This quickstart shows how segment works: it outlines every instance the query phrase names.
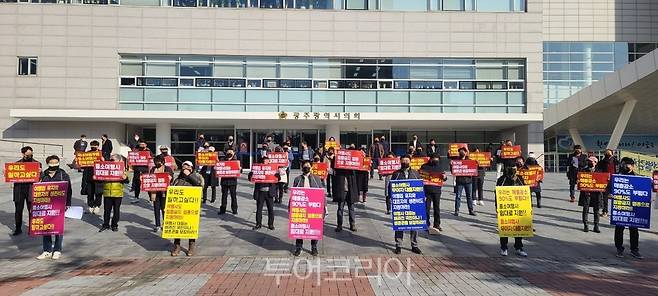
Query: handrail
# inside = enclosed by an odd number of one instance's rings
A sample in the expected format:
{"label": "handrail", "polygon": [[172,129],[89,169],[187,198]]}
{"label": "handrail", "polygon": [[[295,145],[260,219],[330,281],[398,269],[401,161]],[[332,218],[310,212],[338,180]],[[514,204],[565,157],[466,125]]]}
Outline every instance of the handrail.
{"label": "handrail", "polygon": [[[44,149],[40,149],[45,156],[46,152],[46,147],[51,147],[55,148],[59,150],[59,155],[60,157],[64,157],[64,145],[59,144],[47,143],[36,142],[28,141],[22,141],[14,140],[0,139],[0,143],[4,142],[7,143],[12,143],[21,144],[22,148],[26,146],[26,144],[37,145],[41,146]],[[31,147],[33,148],[36,153],[37,147]]]}

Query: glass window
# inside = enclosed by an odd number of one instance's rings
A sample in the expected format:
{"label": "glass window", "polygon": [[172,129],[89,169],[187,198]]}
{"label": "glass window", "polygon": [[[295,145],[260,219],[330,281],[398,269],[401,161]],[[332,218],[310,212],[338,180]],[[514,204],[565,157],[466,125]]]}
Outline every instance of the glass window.
{"label": "glass window", "polygon": [[260,0],[260,7],[263,8],[283,8],[283,0]]}
{"label": "glass window", "polygon": [[445,106],[444,108],[443,106],[444,113],[474,113],[474,107],[457,107]]}
{"label": "glass window", "polygon": [[519,104],[519,105],[524,103],[524,93],[522,92],[509,92],[508,95],[508,104]]}
{"label": "glass window", "polygon": [[443,0],[443,10],[452,10],[459,11],[464,10],[464,0]]}
{"label": "glass window", "polygon": [[476,64],[476,79],[483,80],[483,79],[498,80],[505,79],[504,70],[502,61],[494,61],[478,60]]}
{"label": "glass window", "polygon": [[274,90],[247,90],[246,97],[246,102],[251,103],[278,103],[278,92]]}
{"label": "glass window", "polygon": [[281,90],[279,93],[279,103],[284,104],[282,103],[306,104],[311,104],[311,91],[294,91]]}
{"label": "glass window", "polygon": [[478,11],[493,12],[503,12],[512,11],[512,0],[478,0],[476,8]]}
{"label": "glass window", "polygon": [[313,78],[318,79],[337,79],[342,77],[342,73],[341,60],[335,59],[328,59],[314,58],[312,62],[312,68]]}
{"label": "glass window", "polygon": [[177,104],[145,104],[144,106],[144,110],[147,111],[177,111]]}
{"label": "glass window", "polygon": [[144,109],[144,105],[142,104],[120,104],[120,108],[121,110],[125,110],[140,111]]}
{"label": "glass window", "polygon": [[207,89],[180,89],[179,92],[179,102],[211,102],[211,90]]}
{"label": "glass window", "polygon": [[146,72],[145,70],[146,75],[151,76],[177,76],[176,65],[175,63],[167,64],[161,64],[147,63],[146,66]]}
{"label": "glass window", "polygon": [[160,6],[160,0],[121,0],[121,5],[127,5],[146,6]]}
{"label": "glass window", "polygon": [[373,105],[377,103],[377,98],[378,96],[376,92],[372,91],[345,91],[345,104],[373,104]]}
{"label": "glass window", "polygon": [[428,11],[428,4],[427,0],[406,0],[402,1],[396,0],[381,0],[380,5],[380,10],[404,11]]}
{"label": "glass window", "polygon": [[245,102],[245,90],[212,90],[212,102],[234,103],[238,103]]}
{"label": "glass window", "polygon": [[169,2],[171,6],[180,7],[196,7],[197,5],[197,4],[196,0],[169,0]]}
{"label": "glass window", "polygon": [[376,60],[364,59],[347,59],[346,62],[347,65],[344,66],[345,70],[344,72],[345,74],[343,78],[352,79],[371,79],[376,78],[377,72]]}
{"label": "glass window", "polygon": [[299,58],[280,58],[280,78],[310,78],[309,71],[309,64],[307,59]]}
{"label": "glass window", "polygon": [[[312,98],[313,104],[343,104],[344,102],[343,95],[343,91],[312,91]],[[314,106],[314,111],[316,111],[315,108]]]}
{"label": "glass window", "polygon": [[295,3],[295,8],[302,9],[332,9],[334,0],[296,0]]}
{"label": "glass window", "polygon": [[507,113],[507,107],[476,107],[476,113]]}
{"label": "glass window", "polygon": [[518,11],[522,12],[526,11],[526,0],[513,0],[514,6],[514,11]]}
{"label": "glass window", "polygon": [[180,76],[194,76],[209,77],[213,76],[212,73],[212,66],[209,64],[181,64],[180,67]]}
{"label": "glass window", "polygon": [[178,107],[178,111],[211,111],[211,107],[213,107],[209,104],[179,104]]}
{"label": "glass window", "polygon": [[276,59],[272,58],[248,57],[246,69],[247,77],[252,78],[277,78],[276,63]]}
{"label": "glass window", "polygon": [[507,94],[504,92],[476,92],[476,104],[491,104],[506,105],[507,103]]}
{"label": "glass window", "polygon": [[139,64],[123,64],[122,62],[121,67],[121,75],[128,76],[142,76],[143,74],[143,68],[141,63]]}
{"label": "glass window", "polygon": [[18,75],[36,75],[37,73],[37,58],[35,57],[19,57],[18,60]]}
{"label": "glass window", "polygon": [[441,95],[443,95],[439,92],[410,92],[410,104],[437,104],[435,105],[441,104]]}
{"label": "glass window", "polygon": [[144,101],[149,102],[177,102],[177,89],[153,88],[146,88],[144,91]]}
{"label": "glass window", "polygon": [[473,105],[474,99],[474,92],[445,92],[443,95],[443,103],[446,104],[471,105]]}
{"label": "glass window", "polygon": [[368,0],[346,0],[345,9],[350,10],[364,10],[368,9]]}
{"label": "glass window", "polygon": [[473,60],[444,60],[443,78],[448,79],[475,79],[474,66],[468,66],[473,64]]}
{"label": "glass window", "polygon": [[144,93],[143,95],[144,90],[140,88],[122,88],[121,87],[119,97],[120,95],[120,101],[143,101],[144,99]]}
{"label": "glass window", "polygon": [[592,66],[592,71],[603,71],[614,72],[614,65],[610,63],[593,63]]}

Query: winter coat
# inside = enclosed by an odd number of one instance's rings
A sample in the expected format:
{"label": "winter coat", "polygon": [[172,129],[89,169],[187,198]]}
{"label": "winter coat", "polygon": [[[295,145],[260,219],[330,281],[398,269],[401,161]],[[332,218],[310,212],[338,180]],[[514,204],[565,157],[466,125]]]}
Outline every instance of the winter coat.
{"label": "winter coat", "polygon": [[[23,202],[25,197],[31,202],[32,200],[31,188],[33,183],[15,183],[13,189],[13,201],[16,202]],[[24,159],[22,157],[20,160],[16,161],[17,163],[24,162],[29,162]],[[30,162],[38,162],[35,160],[31,160]]]}
{"label": "winter coat", "polygon": [[54,175],[52,177],[48,174],[48,170],[44,170],[42,174],[41,173],[40,181],[43,182],[59,182],[64,181],[68,183],[66,206],[70,206],[71,205],[72,193],[72,189],[70,177],[63,169],[59,168],[58,168]]}
{"label": "winter coat", "polygon": [[336,169],[334,171],[335,174],[333,179],[332,190],[333,202],[345,202],[345,188],[347,184],[347,188],[348,198],[354,203],[359,202],[359,196],[358,191],[355,171],[352,170]]}

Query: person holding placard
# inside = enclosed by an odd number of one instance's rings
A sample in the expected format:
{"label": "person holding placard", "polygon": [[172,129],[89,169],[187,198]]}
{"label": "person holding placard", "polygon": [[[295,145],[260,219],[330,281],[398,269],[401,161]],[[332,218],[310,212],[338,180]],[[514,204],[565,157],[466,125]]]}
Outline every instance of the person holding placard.
{"label": "person holding placard", "polygon": [[[123,171],[123,180],[114,182],[112,181],[106,181],[103,185],[104,210],[103,223],[99,232],[101,232],[110,229],[114,232],[118,231],[118,222],[120,218],[120,208],[123,196],[124,196],[124,184],[128,183],[127,171]],[[123,161],[122,157],[117,154],[111,155],[111,160],[115,162],[122,163]],[[111,219],[111,225],[110,222],[110,217],[113,210],[114,213]]]}
{"label": "person holding placard", "polygon": [[[23,214],[24,208],[27,204],[28,216],[32,206],[31,187],[33,183],[13,183],[13,200],[15,207],[15,229],[12,235],[15,236],[22,234]],[[33,150],[30,146],[26,146],[21,148],[22,158],[16,161],[18,163],[30,162],[34,162],[38,163],[39,162],[33,159]]]}
{"label": "person holding placard", "polygon": [[[153,203],[153,207],[155,226],[152,232],[157,232],[162,230],[161,223],[161,216],[163,219],[165,214],[166,198],[166,191],[161,191],[149,192],[150,201]],[[174,175],[173,169],[165,165],[165,159],[162,153],[154,157],[154,167],[150,171],[151,174],[160,173],[165,173],[169,174],[172,180]]]}
{"label": "person holding placard", "polygon": [[[604,156],[598,164],[596,169],[601,172],[606,172],[612,175],[617,173],[618,165],[619,167],[619,162],[613,154],[613,150],[607,149]],[[601,206],[601,212],[600,217],[607,217],[609,208],[608,203],[609,198],[610,200],[610,190],[606,190],[603,194],[602,200],[603,204]]]}
{"label": "person holding placard", "polygon": [[328,169],[326,181],[326,185],[327,195],[328,197],[332,197],[332,185],[334,178],[334,166],[335,150],[333,147],[329,147],[327,151],[325,156],[324,157],[324,162],[327,163]]}
{"label": "person holding placard", "polygon": [[[416,180],[421,179],[420,174],[415,170],[411,169],[410,165],[411,159],[411,155],[403,155],[400,160],[401,168],[395,172],[391,176],[391,180]],[[417,240],[418,232],[414,230],[409,231],[412,250],[412,252],[418,254],[422,254],[422,251],[418,248],[418,244]],[[402,231],[394,231],[395,242],[395,247],[394,254],[401,254],[401,244],[403,240],[404,232]]]}
{"label": "person holding placard", "polygon": [[[194,171],[194,167],[191,161],[185,161],[182,165],[181,171],[177,178],[172,182],[172,186],[187,186],[204,187],[204,182],[203,177],[198,173]],[[171,256],[176,256],[179,254],[181,247],[180,248],[181,239],[177,238],[178,239],[174,239],[174,246],[171,252]],[[187,255],[192,257],[195,253],[195,249],[196,239],[189,239],[188,242],[189,243]]]}
{"label": "person holding placard", "polygon": [[[220,215],[225,214],[227,206],[227,201],[229,193],[231,198],[231,209],[233,214],[237,215],[238,211],[237,194],[237,186],[238,182],[236,177],[222,177],[220,181],[221,189],[221,203],[220,208],[218,214]],[[221,160],[230,161],[237,160],[233,149],[227,149],[225,155]]]}
{"label": "person holding placard", "polygon": [[[70,177],[64,170],[59,167],[60,163],[59,156],[53,155],[46,158],[46,161],[48,168],[44,170],[40,178],[40,182],[67,182],[68,186],[66,200],[66,209],[71,206],[72,189]],[[46,235],[42,237],[43,243],[43,253],[36,258],[40,260],[50,258],[56,260],[60,258],[62,250],[63,235]]]}
{"label": "person holding placard", "polygon": [[[536,202],[537,208],[542,208],[541,203],[542,193],[541,184],[543,181],[538,179],[537,182],[536,186],[530,188],[531,192],[531,193],[535,193],[537,202],[537,204]],[[528,169],[533,166],[536,167],[541,167],[535,157],[529,157],[525,160],[524,169]]]}
{"label": "person holding placard", "polygon": [[335,174],[333,180],[333,201],[338,203],[337,216],[337,226],[335,230],[337,232],[341,232],[343,228],[344,208],[347,207],[348,211],[348,220],[350,225],[349,229],[354,232],[357,232],[355,219],[354,204],[359,202],[359,198],[355,170],[338,169],[334,169]]}
{"label": "person holding placard", "polygon": [[[425,184],[424,189],[426,200],[427,226],[428,225],[430,234],[439,234],[440,230],[442,232],[440,214],[440,202],[442,190],[442,186],[435,184]],[[430,155],[430,161],[421,166],[420,171],[428,174],[431,176],[438,175],[442,175],[442,181],[448,180],[445,176],[440,164],[440,155],[438,152]],[[430,224],[430,208],[433,208],[433,224]],[[390,204],[390,196],[388,202]]]}
{"label": "person holding placard", "polygon": [[[643,257],[639,252],[639,231],[637,227],[629,227],[630,237],[631,256],[641,260]],[[614,237],[615,245],[617,252],[616,256],[622,259],[625,248],[623,246],[623,238],[624,234],[625,226],[615,225],[615,233]],[[625,157],[621,159],[619,170],[620,175],[636,175],[635,170],[635,161],[631,158]]]}
{"label": "person holding placard", "polygon": [[[588,221],[589,212],[589,208],[592,207],[594,216],[594,226],[593,231],[596,233],[600,233],[599,226],[599,208],[602,202],[602,193],[598,192],[593,192],[582,190],[580,190],[578,205],[583,207],[582,212],[582,221],[584,226],[583,231],[585,232],[589,232]],[[595,168],[597,167],[598,159],[593,156],[588,158],[587,164],[583,169],[584,172],[596,172]]]}
{"label": "person holding placard", "polygon": [[[484,201],[483,199],[484,195],[484,191],[483,187],[485,179],[486,173],[485,167],[478,165],[478,176],[474,176],[472,181],[472,193],[474,197],[473,199],[475,204],[482,206],[484,206]],[[478,153],[481,151],[476,147],[474,151]]]}
{"label": "person holding placard", "polygon": [[[371,158],[372,162],[370,172],[370,178],[374,178],[374,170],[378,168],[379,161],[384,155],[385,151],[384,146],[380,143],[380,139],[375,137],[374,141],[371,145],[368,151],[368,156]],[[379,176],[379,180],[382,180],[382,176],[380,174]]]}
{"label": "person holding placard", "polygon": [[[277,197],[277,184],[281,177],[278,171],[275,175],[277,179],[277,183],[255,183],[253,196],[257,203],[256,216],[256,224],[251,230],[257,230],[262,228],[262,220],[263,206],[266,205],[268,212],[268,227],[271,231],[275,229],[274,224],[274,219],[275,215],[274,210],[274,201]],[[253,174],[253,169],[248,175],[248,180],[251,181]],[[267,161],[268,157],[264,156],[261,160],[264,165]]]}
{"label": "person holding placard", "polygon": [[[391,174],[387,174],[384,178],[384,190],[385,198],[386,210],[386,214],[389,215],[391,211],[391,200],[389,184],[391,179]],[[394,158],[396,157],[394,153],[390,151],[388,153],[387,151],[385,158]]]}
{"label": "person holding placard", "polygon": [[[288,166],[279,166],[278,169],[279,180],[276,185],[277,193],[274,202],[276,204],[281,204],[284,193],[287,192],[288,174],[289,170]],[[276,146],[274,152],[285,152],[284,147]],[[291,161],[289,159],[288,164],[289,165]]]}
{"label": "person holding placard", "polygon": [[[311,163],[307,160],[302,160],[302,175],[296,177],[293,181],[293,187],[314,188],[323,188],[320,178],[312,174],[311,173]],[[303,239],[296,239],[295,244],[295,250],[293,254],[295,256],[300,256],[303,246]],[[318,243],[318,240],[311,240],[311,255],[316,256],[318,255],[318,251],[317,247]],[[325,211],[326,213],[326,206]]]}
{"label": "person holding placard", "polygon": [[[89,213],[94,214],[100,214],[101,211],[100,208],[103,198],[103,189],[104,183],[101,181],[94,181],[94,167],[85,167],[83,170],[83,174],[81,184],[81,194],[87,195],[87,204]],[[100,143],[96,140],[90,141],[90,151],[98,151]]]}
{"label": "person holding placard", "polygon": [[[370,170],[357,170],[359,171],[355,171],[357,183],[357,188],[361,197],[361,202],[364,203],[367,201],[367,195],[369,187],[369,178]],[[363,146],[360,150],[364,156],[365,154],[366,156],[366,150]],[[372,163],[371,161],[371,165],[372,167]]]}
{"label": "person holding placard", "polygon": [[567,171],[567,175],[569,182],[570,202],[575,202],[575,193],[577,182],[577,178],[578,172],[582,171],[586,167],[587,161],[587,156],[582,153],[582,149],[581,145],[574,145],[574,152],[569,156],[570,163]]}
{"label": "person holding placard", "polygon": [[[461,203],[462,191],[464,191],[467,199],[467,206],[469,211],[469,215],[476,216],[476,214],[473,206],[472,189],[472,176],[456,176],[455,179],[455,207],[454,216],[459,216],[460,207]],[[460,147],[458,151],[459,151],[459,160],[468,160],[468,151],[465,147]]]}
{"label": "person holding placard", "polygon": [[[517,168],[514,166],[510,167],[506,167],[503,174],[497,181],[496,186],[521,186],[525,185],[522,177],[517,174]],[[523,250],[523,243],[521,237],[515,237],[515,241],[514,246],[517,255],[522,257],[526,257],[529,255]],[[508,245],[509,237],[500,237],[500,253],[503,257],[508,255]]]}
{"label": "person holding placard", "polygon": [[[199,173],[203,176],[204,180],[203,196],[202,201],[205,205],[207,201],[207,190],[209,186],[211,189],[211,198],[210,202],[213,203],[216,201],[217,191],[217,187],[219,184],[219,180],[217,177],[215,170],[215,165],[209,165],[205,166],[202,166]],[[215,152],[215,147],[211,146],[207,148],[207,152]]]}
{"label": "person holding placard", "polygon": [[[130,203],[135,203],[139,202],[139,198],[141,187],[140,189],[141,184],[140,175],[148,171],[148,166],[133,166],[132,190],[135,194]],[[140,140],[137,147],[137,151],[150,151],[145,141]]]}

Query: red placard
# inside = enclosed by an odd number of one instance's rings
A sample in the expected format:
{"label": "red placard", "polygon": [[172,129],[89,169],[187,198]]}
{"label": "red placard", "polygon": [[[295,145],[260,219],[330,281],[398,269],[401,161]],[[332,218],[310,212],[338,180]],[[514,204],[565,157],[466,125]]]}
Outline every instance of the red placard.
{"label": "red placard", "polygon": [[466,148],[467,152],[468,150],[468,144],[464,143],[450,143],[449,145],[448,156],[451,157],[457,157],[459,156],[459,152],[458,152],[460,148]]}
{"label": "red placard", "polygon": [[234,160],[232,161],[219,161],[215,166],[215,173],[218,178],[236,178],[241,176],[241,170],[240,161]]}
{"label": "red placard", "polygon": [[474,160],[468,159],[466,160],[451,160],[451,172],[453,176],[478,176],[478,163]]}
{"label": "red placard", "polygon": [[335,157],[334,161],[335,161],[334,167],[337,169],[356,170],[362,170],[363,166],[364,158],[365,156],[363,152],[358,150],[338,150]]}
{"label": "red placard", "polygon": [[216,152],[204,151],[202,152],[197,152],[195,162],[197,166],[214,166],[217,164],[218,160],[218,153]]}
{"label": "red placard", "polygon": [[517,171],[517,173],[523,180],[525,185],[529,186],[530,187],[536,187],[538,183],[539,179],[539,172],[538,170],[528,169],[522,169]]}
{"label": "red placard", "polygon": [[492,161],[491,152],[470,152],[469,155],[469,159],[475,160],[478,162],[478,166],[481,167],[490,167]]}
{"label": "red placard", "polygon": [[275,175],[278,171],[278,166],[280,165],[274,164],[253,164],[251,168],[252,177],[250,182],[257,183],[277,183],[278,181]]}
{"label": "red placard", "polygon": [[5,163],[5,167],[4,174],[5,182],[10,183],[32,183],[39,182],[40,176],[40,163],[36,162],[17,162],[15,163]]}
{"label": "red placard", "polygon": [[102,155],[102,151],[97,150],[97,151],[80,152],[76,152],[75,155],[76,163],[79,168],[82,168],[93,167],[95,162],[103,161]]}
{"label": "red placard", "polygon": [[64,220],[69,182],[42,182],[33,184],[31,188],[31,193],[32,199],[31,208],[29,212],[29,236],[55,235],[61,235],[64,231]]}
{"label": "red placard", "polygon": [[521,156],[522,152],[521,146],[520,145],[516,145],[514,146],[503,146],[501,149],[501,153],[500,155],[502,159],[512,159]]}
{"label": "red placard", "polygon": [[653,174],[653,190],[654,192],[658,192],[658,171],[654,171]]}
{"label": "red placard", "polygon": [[289,161],[288,156],[288,152],[267,152],[267,157],[268,157],[265,161],[266,164],[276,164],[281,167],[287,167]]}
{"label": "red placard", "polygon": [[149,174],[140,174],[141,186],[140,184],[141,191],[148,192],[162,192],[167,191],[167,188],[170,184],[171,180],[171,176],[167,173],[153,173]]}
{"label": "red placard", "polygon": [[537,171],[537,181],[543,181],[544,179],[544,170],[541,166],[537,165],[532,165],[527,167],[529,170],[533,170]]}
{"label": "red placard", "polygon": [[579,172],[577,176],[577,187],[579,191],[590,192],[606,192],[607,188],[610,178],[610,173],[594,172]]}
{"label": "red placard", "polygon": [[443,186],[444,180],[444,172],[434,172],[422,170],[418,171],[423,181],[424,185],[437,186]]}
{"label": "red placard", "polygon": [[378,169],[379,176],[380,175],[390,175],[401,168],[400,161],[400,157],[395,157],[397,158],[383,158],[379,160]]}
{"label": "red placard", "polygon": [[311,167],[311,174],[315,175],[322,179],[322,180],[326,179],[328,172],[328,164],[323,162],[313,162]]}
{"label": "red placard", "polygon": [[422,165],[428,162],[430,158],[428,157],[413,157],[410,161],[410,168],[415,170],[419,170]]}
{"label": "red placard", "polygon": [[148,166],[151,159],[151,152],[149,151],[132,151],[128,152],[128,165],[131,166]]}
{"label": "red placard", "polygon": [[369,172],[371,170],[372,164],[372,158],[370,157],[364,157],[363,160],[363,165],[361,169],[361,171],[365,171]]}
{"label": "red placard", "polygon": [[113,161],[103,161],[94,163],[94,172],[93,179],[97,181],[120,181],[124,180],[125,166],[123,161],[119,162]]}

